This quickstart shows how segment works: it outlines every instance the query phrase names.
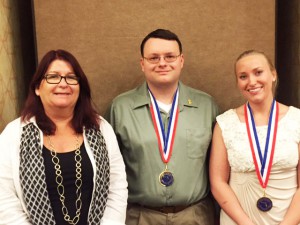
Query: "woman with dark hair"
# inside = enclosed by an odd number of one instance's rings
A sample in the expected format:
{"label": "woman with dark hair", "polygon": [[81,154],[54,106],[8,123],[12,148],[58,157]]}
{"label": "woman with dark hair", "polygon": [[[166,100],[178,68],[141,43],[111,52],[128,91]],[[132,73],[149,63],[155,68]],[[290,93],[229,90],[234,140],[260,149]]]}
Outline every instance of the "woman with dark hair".
{"label": "woman with dark hair", "polygon": [[0,224],[57,224],[61,225],[68,224],[78,225],[95,224],[124,224],[127,204],[127,184],[124,164],[114,132],[108,122],[98,115],[92,105],[90,88],[87,78],[75,57],[65,50],[51,50],[43,57],[31,82],[28,96],[21,117],[8,124],[0,136],[0,147],[1,151],[0,164]]}

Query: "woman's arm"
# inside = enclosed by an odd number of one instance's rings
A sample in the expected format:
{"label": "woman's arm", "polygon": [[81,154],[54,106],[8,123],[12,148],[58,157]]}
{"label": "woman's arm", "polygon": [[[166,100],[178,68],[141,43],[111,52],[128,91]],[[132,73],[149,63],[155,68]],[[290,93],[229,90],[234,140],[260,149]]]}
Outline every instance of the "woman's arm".
{"label": "woman's arm", "polygon": [[[299,159],[297,168],[297,172],[298,186],[297,190],[295,193],[291,203],[285,216],[283,221],[279,224],[282,225],[296,225],[300,224],[300,164],[300,159]],[[299,142],[298,149],[299,155],[300,157],[300,144]]]}
{"label": "woman's arm", "polygon": [[[13,179],[18,177],[17,169],[19,164],[18,159],[18,154],[19,142],[17,137],[19,134],[19,121],[14,121],[7,126],[0,136],[0,224],[13,225],[30,225],[29,220],[22,206],[20,192],[20,187],[19,183],[15,184],[17,179]],[[17,188],[16,185],[19,185]]]}
{"label": "woman's arm", "polygon": [[120,152],[116,137],[112,128],[106,120],[102,119],[100,124],[106,143],[110,160],[110,180],[109,193],[106,208],[102,220],[101,224],[106,225],[124,225],[125,223],[127,202],[128,194],[125,167],[122,156]]}
{"label": "woman's arm", "polygon": [[227,155],[227,151],[222,137],[222,132],[218,124],[216,124],[213,135],[212,146],[210,160],[209,172],[211,185],[211,189],[212,193],[222,209],[239,225],[255,225],[246,214],[243,210],[236,196],[231,188],[228,183],[230,174],[230,168]]}

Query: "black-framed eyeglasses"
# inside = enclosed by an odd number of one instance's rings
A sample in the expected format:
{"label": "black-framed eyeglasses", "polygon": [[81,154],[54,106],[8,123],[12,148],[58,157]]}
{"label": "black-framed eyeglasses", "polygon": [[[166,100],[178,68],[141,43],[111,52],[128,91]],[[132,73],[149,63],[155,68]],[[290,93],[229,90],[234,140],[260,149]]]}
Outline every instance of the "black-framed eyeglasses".
{"label": "black-framed eyeglasses", "polygon": [[153,56],[148,58],[144,57],[142,57],[148,61],[148,62],[152,64],[156,64],[160,62],[161,58],[162,58],[168,63],[175,62],[180,55],[181,57],[181,54],[177,55],[173,55],[157,56]]}
{"label": "black-framed eyeglasses", "polygon": [[63,78],[64,80],[65,78],[65,82],[70,85],[77,85],[79,82],[79,77],[74,74],[70,74],[65,76],[61,76],[60,74],[56,73],[51,73],[44,75],[44,77],[47,83],[52,84],[59,84]]}

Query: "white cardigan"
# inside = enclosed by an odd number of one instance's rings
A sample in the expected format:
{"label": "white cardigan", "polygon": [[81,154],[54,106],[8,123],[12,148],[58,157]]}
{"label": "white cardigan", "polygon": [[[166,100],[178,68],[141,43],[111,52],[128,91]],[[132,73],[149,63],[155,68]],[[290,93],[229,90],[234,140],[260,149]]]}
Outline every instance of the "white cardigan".
{"label": "white cardigan", "polygon": [[[7,125],[6,127],[0,136],[0,225],[30,225],[28,218],[28,215],[22,195],[19,177],[19,151],[22,128],[27,123],[21,123],[20,117]],[[127,200],[128,194],[125,167],[113,129],[110,125],[104,118],[100,117],[100,129],[104,137],[106,144],[110,162],[110,180],[109,193],[106,208],[103,216],[101,222],[102,225],[125,225]],[[85,147],[91,161],[95,175],[96,166],[94,158],[84,133],[84,139]],[[41,149],[43,146],[43,135],[40,129]],[[31,118],[31,121],[36,125],[35,120]]]}

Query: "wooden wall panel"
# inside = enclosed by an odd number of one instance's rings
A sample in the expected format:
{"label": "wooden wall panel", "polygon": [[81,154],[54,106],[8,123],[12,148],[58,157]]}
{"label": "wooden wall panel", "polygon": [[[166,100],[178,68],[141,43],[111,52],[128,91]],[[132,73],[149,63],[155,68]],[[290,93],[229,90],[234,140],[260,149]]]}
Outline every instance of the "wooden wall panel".
{"label": "wooden wall panel", "polygon": [[87,1],[77,0],[54,0],[50,1],[34,0],[34,9],[38,58],[40,59],[48,50],[61,48],[72,52],[78,59],[89,79],[92,89],[94,100],[100,113],[104,113],[110,101],[117,95],[136,86],[143,81],[144,77],[139,64],[140,56],[139,49],[141,40],[150,32],[158,28],[168,29],[176,33],[182,41],[185,63],[182,75],[182,81],[191,86],[205,91],[214,96],[222,111],[240,104],[244,101],[236,87],[233,69],[233,64],[237,56],[246,49],[256,49],[264,51],[273,58],[275,50],[275,1],[263,0],[242,1],[230,0],[212,0],[208,1],[200,0],[168,0],[162,1],[154,0],[150,1],[140,0],[114,1],[92,0]]}

